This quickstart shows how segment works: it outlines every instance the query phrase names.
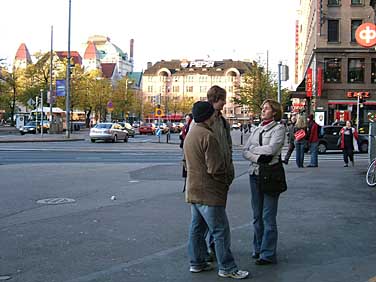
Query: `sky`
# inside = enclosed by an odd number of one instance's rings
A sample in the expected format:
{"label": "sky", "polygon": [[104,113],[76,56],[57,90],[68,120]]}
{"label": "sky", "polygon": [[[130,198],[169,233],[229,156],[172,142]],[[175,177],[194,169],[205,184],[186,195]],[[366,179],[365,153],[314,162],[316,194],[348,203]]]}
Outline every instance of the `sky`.
{"label": "sky", "polygon": [[[276,72],[279,60],[290,67],[290,80],[285,87],[289,87],[294,76],[295,23],[298,0],[270,0],[266,1],[246,0],[221,1],[215,0],[136,0],[132,1],[114,0],[71,0],[71,51],[81,51],[89,36],[96,35],[104,35],[110,38],[113,43],[129,54],[130,39],[134,39],[134,53],[135,71],[145,70],[148,61],[154,63],[161,60],[182,59],[194,60],[199,59],[220,60],[224,59],[243,60],[258,60],[266,65],[267,59],[270,71]],[[31,54],[39,51],[46,52],[50,50],[51,35],[51,25],[54,29],[53,50],[60,51],[68,49],[68,22],[69,0],[14,0],[10,1],[1,1],[0,59],[6,59],[6,64],[11,64],[20,44],[25,42]]]}

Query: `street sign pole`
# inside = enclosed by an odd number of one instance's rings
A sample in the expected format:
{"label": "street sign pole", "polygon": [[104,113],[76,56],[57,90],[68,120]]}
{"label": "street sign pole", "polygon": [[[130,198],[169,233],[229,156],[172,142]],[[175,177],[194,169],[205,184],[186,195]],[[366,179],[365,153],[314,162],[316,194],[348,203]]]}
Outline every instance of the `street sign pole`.
{"label": "street sign pole", "polygon": [[41,108],[41,120],[40,124],[41,132],[41,137],[43,137],[43,91],[41,88],[40,92]]}

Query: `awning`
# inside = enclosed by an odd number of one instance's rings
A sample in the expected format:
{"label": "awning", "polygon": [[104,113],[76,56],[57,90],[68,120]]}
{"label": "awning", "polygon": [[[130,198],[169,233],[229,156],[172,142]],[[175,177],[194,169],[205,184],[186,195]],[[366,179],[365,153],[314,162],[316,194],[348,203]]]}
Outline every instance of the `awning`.
{"label": "awning", "polygon": [[[355,105],[357,104],[357,100],[328,100],[328,105]],[[365,105],[376,105],[376,100],[369,100],[363,103]]]}

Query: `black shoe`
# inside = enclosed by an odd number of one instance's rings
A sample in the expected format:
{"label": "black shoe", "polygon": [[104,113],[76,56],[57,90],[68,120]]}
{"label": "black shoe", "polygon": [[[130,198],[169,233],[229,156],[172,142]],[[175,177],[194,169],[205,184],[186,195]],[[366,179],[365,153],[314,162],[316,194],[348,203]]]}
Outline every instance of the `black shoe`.
{"label": "black shoe", "polygon": [[282,164],[283,163],[287,165],[288,165],[288,161],[286,160],[282,160]]}
{"label": "black shoe", "polygon": [[344,164],[344,167],[348,167],[348,164]]}
{"label": "black shoe", "polygon": [[260,255],[259,253],[253,253],[252,256],[253,259],[259,259]]}
{"label": "black shoe", "polygon": [[259,258],[261,259],[257,259],[255,262],[256,265],[266,265],[273,264],[273,262],[271,261],[266,260]]}
{"label": "black shoe", "polygon": [[317,165],[313,165],[309,164],[309,165],[306,166],[308,167],[319,167]]}

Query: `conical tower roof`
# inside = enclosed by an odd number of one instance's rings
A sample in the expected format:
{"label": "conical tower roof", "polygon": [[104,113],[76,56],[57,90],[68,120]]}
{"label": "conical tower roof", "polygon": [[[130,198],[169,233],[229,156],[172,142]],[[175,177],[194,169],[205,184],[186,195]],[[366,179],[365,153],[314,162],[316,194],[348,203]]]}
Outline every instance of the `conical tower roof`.
{"label": "conical tower roof", "polygon": [[84,59],[96,59],[98,58],[97,49],[95,45],[92,41],[89,41],[84,54]]}
{"label": "conical tower roof", "polygon": [[15,60],[26,60],[27,63],[32,63],[31,57],[27,47],[25,43],[22,43],[19,47],[16,53]]}

